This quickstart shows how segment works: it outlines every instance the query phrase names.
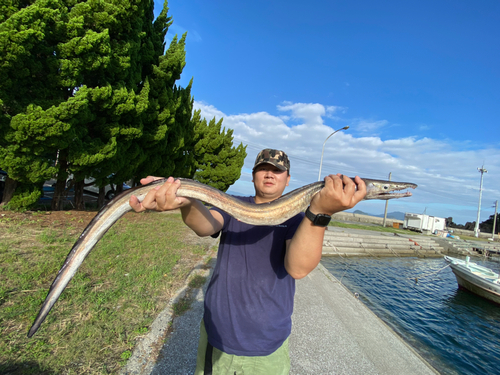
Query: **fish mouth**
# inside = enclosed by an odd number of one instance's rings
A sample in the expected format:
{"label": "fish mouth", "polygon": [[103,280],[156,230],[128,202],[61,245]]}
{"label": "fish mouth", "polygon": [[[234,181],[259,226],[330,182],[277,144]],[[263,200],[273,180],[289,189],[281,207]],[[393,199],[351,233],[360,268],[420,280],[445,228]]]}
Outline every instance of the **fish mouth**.
{"label": "fish mouth", "polygon": [[402,198],[409,197],[413,195],[410,191],[400,192],[398,191],[409,189],[415,189],[418,185],[411,183],[399,183],[397,182],[391,183],[387,181],[378,181],[371,181],[366,185],[371,185],[368,189],[367,199],[375,199],[384,200]]}
{"label": "fish mouth", "polygon": [[401,198],[408,197],[412,196],[412,193],[408,191],[409,192],[405,192],[399,193],[393,192],[385,193],[387,192],[380,193],[375,195],[373,199],[379,199],[384,200],[396,198]]}

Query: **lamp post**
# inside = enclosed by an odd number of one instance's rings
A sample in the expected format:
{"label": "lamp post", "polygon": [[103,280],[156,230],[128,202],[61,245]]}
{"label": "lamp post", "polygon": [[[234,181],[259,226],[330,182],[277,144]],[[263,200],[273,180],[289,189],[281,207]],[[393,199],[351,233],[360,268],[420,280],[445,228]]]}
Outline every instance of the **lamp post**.
{"label": "lamp post", "polygon": [[342,128],[335,131],[328,136],[325,140],[323,144],[323,148],[322,149],[320,165],[318,177],[318,181],[320,181],[321,177],[321,173],[323,157],[325,145],[327,140],[332,136],[339,131],[343,130],[347,130],[349,127],[350,126],[346,126]]}
{"label": "lamp post", "polygon": [[480,216],[481,202],[482,192],[483,178],[483,174],[488,172],[486,171],[488,170],[484,169],[484,164],[481,168],[477,168],[478,170],[481,174],[480,185],[479,196],[478,211],[477,218],[475,226],[474,233],[475,237],[479,237],[479,224]]}

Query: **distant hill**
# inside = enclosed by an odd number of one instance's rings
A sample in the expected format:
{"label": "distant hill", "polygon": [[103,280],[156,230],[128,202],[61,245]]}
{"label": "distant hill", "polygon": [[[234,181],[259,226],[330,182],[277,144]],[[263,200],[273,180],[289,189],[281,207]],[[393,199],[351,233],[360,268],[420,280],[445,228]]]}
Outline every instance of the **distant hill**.
{"label": "distant hill", "polygon": [[[395,211],[393,212],[388,212],[387,214],[387,218],[399,220],[403,221],[404,219],[405,213],[399,211]],[[356,214],[365,215],[383,218],[384,216],[384,214],[379,214],[377,215],[369,213],[364,212],[360,210],[356,210],[352,213]]]}
{"label": "distant hill", "polygon": [[251,195],[253,194],[244,194],[236,191],[232,191],[230,188],[228,191],[226,191],[227,194],[235,196],[246,197]]}

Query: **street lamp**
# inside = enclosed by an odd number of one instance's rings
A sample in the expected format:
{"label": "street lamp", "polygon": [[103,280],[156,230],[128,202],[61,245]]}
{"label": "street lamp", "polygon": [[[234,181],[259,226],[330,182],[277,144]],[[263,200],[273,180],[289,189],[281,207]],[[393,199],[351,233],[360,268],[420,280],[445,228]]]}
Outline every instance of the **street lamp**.
{"label": "street lamp", "polygon": [[484,164],[481,168],[477,168],[478,170],[481,174],[480,185],[479,196],[478,211],[477,218],[475,226],[474,233],[475,237],[478,237],[479,235],[479,226],[480,214],[481,202],[482,192],[483,178],[483,174],[489,172],[485,169],[484,168]]}
{"label": "street lamp", "polygon": [[321,177],[321,173],[323,157],[324,150],[326,142],[330,137],[339,131],[343,130],[347,130],[349,127],[350,126],[346,126],[342,128],[335,131],[328,136],[325,140],[323,144],[323,148],[322,149],[320,165],[318,177],[318,181],[320,181]]}

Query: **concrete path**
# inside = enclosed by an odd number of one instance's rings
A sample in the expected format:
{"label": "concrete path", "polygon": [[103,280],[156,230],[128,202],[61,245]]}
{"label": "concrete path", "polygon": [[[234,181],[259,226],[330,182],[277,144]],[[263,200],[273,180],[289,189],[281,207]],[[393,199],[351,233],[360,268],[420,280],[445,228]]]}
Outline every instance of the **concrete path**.
{"label": "concrete path", "polygon": [[[345,288],[321,264],[306,278],[297,281],[297,289],[292,334],[290,339],[291,371],[292,375],[325,374],[395,374],[400,375],[409,374],[438,374],[426,362],[407,345],[387,326]],[[192,309],[174,321],[172,333],[168,337],[166,343],[155,343],[154,337],[146,337],[145,341],[149,342],[159,350],[159,355],[155,355],[155,350],[149,350],[150,355],[136,350],[122,374],[192,374],[195,367],[200,320],[202,316],[204,289],[199,289],[196,294]],[[161,323],[165,325],[165,316]],[[156,335],[153,331],[149,336]]]}
{"label": "concrete path", "polygon": [[296,282],[297,286],[292,334],[290,338],[291,374],[344,374],[348,375],[367,374],[420,374],[438,374],[424,360],[360,301],[353,296],[343,285],[320,264],[317,268],[305,278]]}

